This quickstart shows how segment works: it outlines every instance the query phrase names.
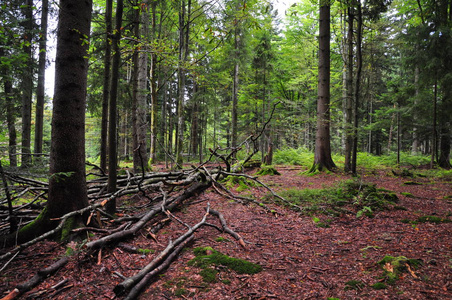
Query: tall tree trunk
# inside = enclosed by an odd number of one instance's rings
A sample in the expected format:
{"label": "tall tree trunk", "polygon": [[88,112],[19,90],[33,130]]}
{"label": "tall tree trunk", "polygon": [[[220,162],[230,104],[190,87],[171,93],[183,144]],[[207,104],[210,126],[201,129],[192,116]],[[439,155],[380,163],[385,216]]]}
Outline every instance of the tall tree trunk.
{"label": "tall tree trunk", "polygon": [[140,36],[144,41],[144,45],[138,55],[138,83],[137,106],[137,135],[140,154],[140,165],[139,169],[141,170],[141,160],[145,169],[147,169],[148,161],[147,149],[146,134],[148,126],[147,117],[147,98],[149,91],[147,86],[148,76],[148,47],[146,46],[149,33],[149,12],[148,1],[144,0],[141,5],[140,28]]}
{"label": "tall tree trunk", "polygon": [[178,167],[182,167],[183,161],[183,156],[182,156],[184,140],[184,105],[185,91],[186,73],[185,66],[188,56],[189,46],[188,48],[190,23],[191,5],[191,0],[188,0],[187,9],[184,0],[182,0],[180,5],[179,22],[179,55],[178,78],[178,86],[177,119],[177,134],[176,157]]}
{"label": "tall tree trunk", "polygon": [[[412,154],[414,155],[418,154],[420,143],[418,133],[418,129],[416,125],[414,125],[413,130],[413,137],[412,150]],[[419,67],[415,66],[415,76],[414,80],[415,90],[415,96],[414,103],[415,107],[418,103],[419,91],[419,71],[420,73]],[[415,121],[416,120],[417,110],[413,111],[414,117]]]}
{"label": "tall tree trunk", "polygon": [[5,75],[4,87],[6,102],[6,114],[8,131],[9,141],[8,153],[9,155],[9,163],[11,167],[17,167],[17,157],[16,153],[17,149],[17,136],[15,120],[16,120],[15,113],[14,100],[13,93],[13,89],[11,80]]}
{"label": "tall tree trunk", "polygon": [[[150,130],[151,128],[150,137],[150,164],[155,163],[156,159],[156,148],[157,130],[157,110],[158,112],[157,99],[158,95],[157,88],[158,87],[157,80],[156,69],[157,71],[157,56],[153,50],[151,54],[150,66],[150,70],[151,98],[151,119]],[[158,0],[152,0],[152,19],[151,24],[152,32],[151,36],[152,40],[155,40],[157,36],[156,35],[157,26],[156,21],[156,12]]]}
{"label": "tall tree trunk", "polygon": [[36,154],[43,153],[43,128],[44,114],[45,92],[45,78],[46,56],[46,43],[47,39],[48,17],[48,0],[42,0],[41,25],[39,47],[38,79],[37,88],[36,104],[35,119],[35,130],[34,153]]}
{"label": "tall tree trunk", "polygon": [[[117,103],[118,93],[119,73],[119,69],[121,58],[120,47],[123,7],[123,0],[117,0],[116,14],[115,33],[113,39],[113,53],[112,74],[110,98],[109,109],[109,141],[108,150],[109,164],[108,185],[107,192],[112,193],[116,192],[117,178],[117,160],[118,162],[117,153]],[[106,211],[111,214],[116,213],[116,199],[111,199],[106,206]]]}
{"label": "tall tree trunk", "polygon": [[315,145],[314,163],[310,171],[313,172],[317,170],[321,171],[325,168],[329,170],[332,170],[336,168],[331,156],[330,133],[330,5],[329,0],[320,0],[319,19],[319,63],[318,72],[319,76],[318,85],[317,116],[317,125]]}
{"label": "tall tree trunk", "polygon": [[[48,230],[59,223],[54,220],[69,212],[83,208],[88,205],[87,190],[85,174],[85,118],[86,96],[88,62],[86,58],[88,54],[88,45],[87,38],[90,34],[92,0],[60,0],[58,24],[57,43],[55,66],[55,86],[53,104],[52,127],[50,157],[50,175],[47,207],[41,218],[36,219],[34,225],[25,227],[21,233],[21,237],[28,239]],[[87,221],[81,217],[75,217],[73,225]]]}
{"label": "tall tree trunk", "polygon": [[134,78],[133,115],[132,119],[133,125],[133,159],[135,172],[142,170],[142,166],[146,169],[148,164],[147,155],[146,130],[148,125],[147,122],[147,99],[148,91],[147,87],[148,55],[147,51],[148,49],[147,44],[149,20],[149,14],[147,1],[144,1],[141,5],[140,10],[136,10],[135,15],[136,22],[135,33],[137,40],[142,40],[141,46],[136,45],[136,48],[134,52]]}
{"label": "tall tree trunk", "polygon": [[345,89],[346,97],[345,101],[344,114],[344,121],[345,145],[344,150],[345,154],[344,171],[347,172],[351,172],[352,168],[351,159],[352,155],[353,143],[353,79],[353,65],[354,61],[353,56],[353,31],[354,9],[351,5],[347,9],[347,20],[348,24],[347,39],[347,55]]}
{"label": "tall tree trunk", "polygon": [[235,55],[234,59],[235,61],[233,75],[233,84],[232,99],[231,122],[231,147],[234,148],[237,146],[238,134],[238,101],[239,79],[239,59],[238,55],[239,47],[239,38],[240,40],[239,34],[238,23],[235,30],[234,41],[234,51]]}
{"label": "tall tree trunk", "polygon": [[357,173],[357,160],[358,138],[358,126],[359,114],[360,92],[361,81],[362,65],[362,27],[363,23],[362,16],[362,8],[361,3],[362,2],[358,1],[357,6],[357,37],[356,41],[357,47],[356,59],[357,63],[357,71],[355,83],[354,100],[354,107],[353,116],[354,120],[353,129],[353,147],[352,151],[351,172],[356,175]]}
{"label": "tall tree trunk", "polygon": [[25,3],[22,7],[23,13],[25,15],[24,28],[24,36],[25,44],[23,52],[24,52],[27,58],[26,66],[24,68],[22,76],[22,129],[22,135],[21,150],[22,154],[21,159],[21,166],[26,167],[30,165],[32,161],[31,156],[31,113],[33,82],[33,58],[32,49],[33,11],[33,0],[26,0]]}
{"label": "tall tree trunk", "polygon": [[106,10],[105,14],[106,30],[106,36],[105,51],[104,64],[103,87],[102,110],[100,152],[100,165],[101,169],[105,171],[107,168],[107,160],[108,152],[107,148],[108,142],[108,116],[109,110],[110,88],[111,54],[111,50],[112,28],[112,12],[113,0],[106,0]]}

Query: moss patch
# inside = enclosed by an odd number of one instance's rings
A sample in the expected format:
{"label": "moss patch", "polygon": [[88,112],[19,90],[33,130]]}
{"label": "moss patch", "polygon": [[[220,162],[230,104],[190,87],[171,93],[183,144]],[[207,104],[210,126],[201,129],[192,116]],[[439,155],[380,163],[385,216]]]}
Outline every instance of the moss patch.
{"label": "moss patch", "polygon": [[212,267],[216,266],[221,266],[226,267],[240,274],[254,274],[259,272],[263,269],[261,266],[242,259],[234,258],[223,254],[217,251],[210,247],[198,247],[193,250],[196,257],[188,262],[188,265],[198,267],[203,270],[199,273],[203,278],[205,282],[216,282],[216,275],[219,272]]}
{"label": "moss patch", "polygon": [[256,172],[256,175],[282,175],[272,166],[262,166],[260,170]]}
{"label": "moss patch", "polygon": [[394,284],[399,278],[402,273],[411,273],[411,275],[415,276],[413,269],[417,268],[422,264],[422,260],[413,259],[409,259],[404,256],[393,257],[393,256],[386,255],[383,259],[378,262],[378,265],[380,265],[384,271],[383,277],[386,282],[390,284]]}

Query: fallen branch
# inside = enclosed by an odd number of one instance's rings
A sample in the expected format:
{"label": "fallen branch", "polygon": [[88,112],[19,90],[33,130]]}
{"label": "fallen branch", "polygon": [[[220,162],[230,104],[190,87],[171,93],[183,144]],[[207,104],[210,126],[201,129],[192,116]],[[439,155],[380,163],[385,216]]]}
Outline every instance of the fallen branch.
{"label": "fallen branch", "polygon": [[14,290],[12,291],[6,296],[0,300],[12,300],[26,292],[32,289],[49,276],[56,272],[68,262],[68,257],[64,257],[59,260],[50,266],[44,269],[38,271],[36,275],[27,281],[20,284],[16,286]]}

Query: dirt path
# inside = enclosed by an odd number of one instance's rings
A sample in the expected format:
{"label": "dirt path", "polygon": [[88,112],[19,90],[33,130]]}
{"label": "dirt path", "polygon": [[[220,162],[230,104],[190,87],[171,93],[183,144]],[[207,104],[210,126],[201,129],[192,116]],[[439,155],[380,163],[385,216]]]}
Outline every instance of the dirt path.
{"label": "dirt path", "polygon": [[[422,185],[405,185],[406,179],[383,174],[364,176],[363,180],[375,183],[379,187],[396,192],[400,200],[398,205],[407,209],[377,212],[374,218],[358,218],[354,215],[344,215],[330,219],[329,228],[318,228],[310,217],[273,205],[269,205],[278,212],[276,216],[255,205],[245,206],[223,198],[210,189],[174,215],[190,225],[197,223],[203,216],[207,203],[214,209],[222,212],[230,227],[243,236],[247,244],[246,251],[228,235],[220,233],[213,228],[204,228],[196,234],[195,240],[168,269],[168,270],[149,286],[139,299],[326,299],[330,298],[347,299],[452,299],[452,223],[405,223],[422,216],[431,215],[452,219],[452,200],[446,197],[452,195],[451,182],[431,182],[425,178],[413,179]],[[69,264],[25,296],[42,292],[35,299],[116,299],[112,288],[121,281],[117,274],[131,276],[165,247],[169,239],[174,239],[186,230],[182,224],[172,222],[157,234],[157,242],[143,231],[141,235],[126,243],[151,251],[148,255],[131,254],[116,248],[104,249],[100,255],[87,256],[83,251],[71,257]],[[13,261],[0,276],[0,297],[18,283],[28,279],[38,270],[54,261],[54,257],[64,255],[68,247],[51,242],[45,242],[28,249]],[[207,246],[232,257],[244,259],[263,266],[262,272],[252,275],[238,274],[224,267],[217,267],[216,283],[205,283],[199,273],[200,269],[187,264],[194,256],[192,248]],[[321,174],[313,176],[300,176],[298,168],[280,167],[281,176],[264,176],[261,180],[269,184],[276,190],[288,188],[318,188],[334,185],[347,178],[336,174]],[[377,264],[385,255],[400,256],[423,261],[417,269],[408,267],[395,283],[386,285],[386,289],[376,289],[371,286],[384,281],[382,268]],[[56,295],[50,287],[65,279],[68,288]],[[262,188],[251,192],[260,196],[267,194]],[[413,197],[407,197],[400,194],[410,192]]]}

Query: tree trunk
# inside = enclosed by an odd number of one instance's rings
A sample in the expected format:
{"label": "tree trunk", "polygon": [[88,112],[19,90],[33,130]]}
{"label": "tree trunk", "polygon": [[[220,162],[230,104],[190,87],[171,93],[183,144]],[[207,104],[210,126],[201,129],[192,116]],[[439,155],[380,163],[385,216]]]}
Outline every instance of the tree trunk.
{"label": "tree trunk", "polygon": [[[158,129],[157,128],[157,113],[158,109],[157,104],[158,98],[157,86],[158,88],[157,79],[157,71],[156,73],[157,65],[157,57],[153,50],[151,56],[150,76],[151,92],[151,122],[150,126],[151,131],[150,136],[150,164],[155,163],[156,159],[156,142]],[[154,0],[152,2],[152,22],[151,20],[152,34],[151,36],[154,41],[156,38],[156,13],[157,5],[158,1]]]}
{"label": "tree trunk", "polygon": [[[143,164],[144,168],[147,169],[148,162],[147,149],[146,134],[148,126],[147,117],[147,97],[149,93],[147,86],[148,76],[148,47],[144,46],[138,55],[138,83],[137,106],[137,138],[139,150],[135,151],[140,151],[139,158],[140,164],[138,169],[142,170],[141,165]],[[149,34],[149,15],[148,0],[142,1],[140,21],[140,38],[146,39]],[[146,45],[147,40],[144,40],[144,45]]]}
{"label": "tree trunk", "polygon": [[[88,45],[87,38],[90,34],[90,28],[92,1],[88,0],[83,1],[75,0],[60,0],[60,6],[57,39],[57,43],[55,67],[55,86],[53,104],[52,130],[50,156],[50,174],[47,207],[39,218],[29,226],[24,227],[19,234],[19,240],[29,239],[38,235],[57,225],[58,221],[53,220],[69,212],[83,208],[88,205],[87,191],[85,173],[85,117],[88,62],[86,58],[88,54]],[[84,221],[79,217],[68,226],[70,227]]]}
{"label": "tree trunk", "polygon": [[344,125],[345,141],[344,150],[345,154],[344,171],[349,173],[352,169],[351,161],[353,144],[353,123],[352,119],[353,111],[353,65],[354,61],[353,56],[353,35],[354,7],[348,7],[347,12],[348,25],[347,40],[347,52],[346,75],[345,85],[346,95],[344,111],[344,119],[345,127]]}
{"label": "tree trunk", "polygon": [[357,48],[356,60],[357,62],[357,71],[355,84],[354,101],[354,107],[353,116],[354,120],[353,129],[353,146],[352,153],[351,170],[352,174],[357,175],[357,166],[358,132],[358,120],[360,97],[361,76],[362,70],[362,27],[363,23],[362,16],[362,10],[361,3],[362,2],[358,1],[357,6],[357,42],[356,40]]}
{"label": "tree trunk", "polygon": [[233,148],[237,146],[238,134],[238,123],[237,125],[238,119],[238,100],[239,78],[239,59],[238,55],[239,47],[239,31],[236,27],[234,38],[235,62],[234,66],[233,79],[232,103],[231,118],[231,147]]}
{"label": "tree trunk", "polygon": [[45,78],[46,56],[47,26],[48,28],[48,0],[42,0],[41,23],[41,27],[39,47],[39,58],[37,92],[36,101],[35,124],[35,134],[34,149],[34,153],[38,154],[43,152],[43,128],[44,114],[45,92]]}
{"label": "tree trunk", "polygon": [[32,49],[33,11],[33,0],[26,0],[25,5],[22,6],[23,14],[25,15],[24,28],[24,36],[25,44],[23,51],[26,56],[26,65],[23,70],[22,79],[22,137],[21,150],[22,154],[21,159],[21,166],[26,167],[30,165],[32,161],[31,156],[31,109],[32,101],[33,79],[33,58]]}
{"label": "tree trunk", "polygon": [[[178,78],[178,83],[177,122],[177,134],[176,157],[178,167],[182,167],[183,161],[183,156],[182,156],[184,140],[184,125],[185,121],[184,116],[184,107],[185,89],[186,73],[185,66],[188,56],[189,46],[188,48],[190,22],[191,4],[191,0],[188,0],[187,9],[184,0],[182,0],[180,4],[179,23],[179,55]],[[187,17],[185,15],[187,11]]]}
{"label": "tree trunk", "polygon": [[[117,174],[117,103],[118,93],[119,73],[119,69],[121,58],[120,48],[119,46],[121,37],[121,33],[123,8],[123,0],[117,0],[116,15],[115,34],[113,38],[113,54],[112,74],[109,109],[109,138],[108,153],[109,161],[108,165],[109,167],[108,186],[107,191],[113,194],[116,190]],[[113,199],[106,204],[106,211],[111,214],[116,213],[116,203],[115,199]]]}
{"label": "tree trunk", "polygon": [[6,103],[6,115],[8,131],[8,147],[9,163],[10,167],[17,167],[17,157],[16,153],[17,141],[17,136],[15,124],[15,111],[13,93],[12,83],[10,79],[6,76],[4,76],[5,80],[4,81],[4,88]]}
{"label": "tree trunk", "polygon": [[310,171],[313,172],[317,170],[321,171],[325,168],[329,170],[332,170],[336,168],[331,156],[330,133],[330,8],[329,1],[325,0],[322,0],[320,5],[319,20],[319,64],[318,71],[319,75],[318,88],[317,113],[317,125],[315,145],[314,163]]}
{"label": "tree trunk", "polygon": [[101,134],[100,157],[100,165],[101,169],[105,171],[107,168],[107,159],[108,131],[108,115],[109,109],[110,87],[110,79],[111,57],[111,49],[112,27],[112,12],[113,0],[106,0],[106,10],[105,14],[106,30],[105,56],[104,61],[103,91],[102,106]]}

